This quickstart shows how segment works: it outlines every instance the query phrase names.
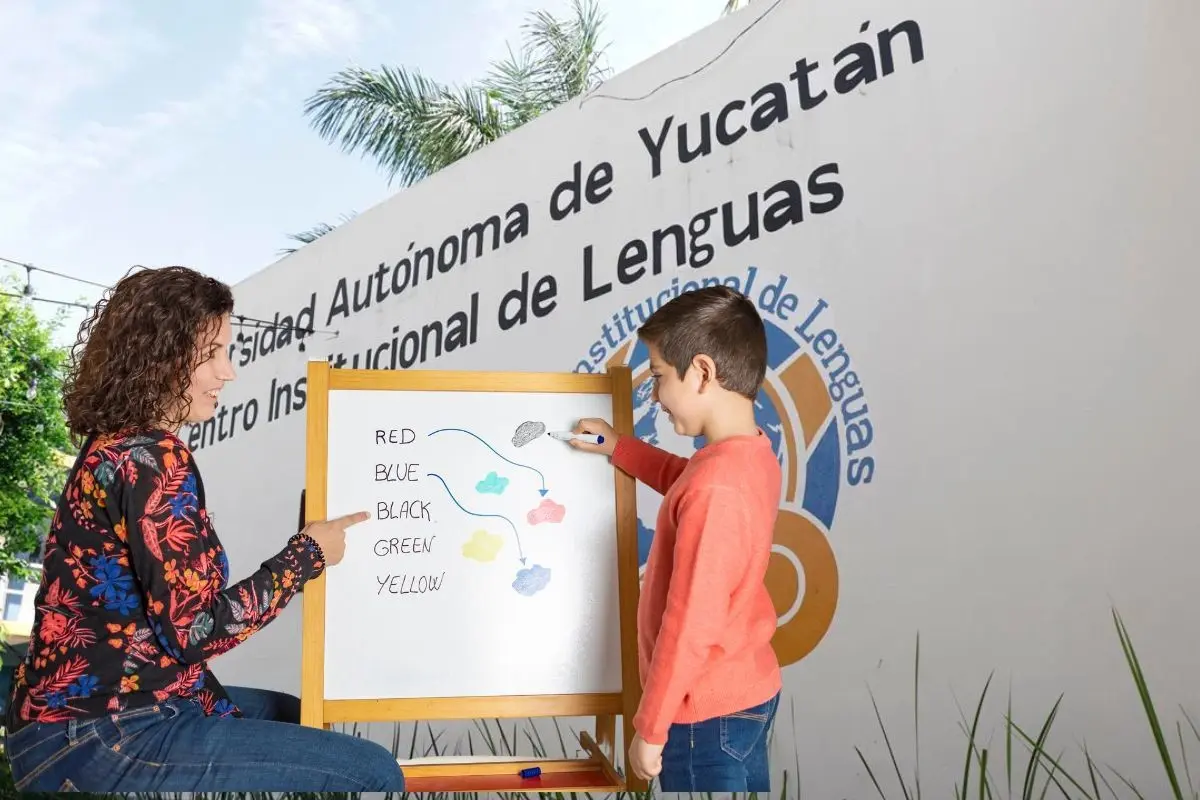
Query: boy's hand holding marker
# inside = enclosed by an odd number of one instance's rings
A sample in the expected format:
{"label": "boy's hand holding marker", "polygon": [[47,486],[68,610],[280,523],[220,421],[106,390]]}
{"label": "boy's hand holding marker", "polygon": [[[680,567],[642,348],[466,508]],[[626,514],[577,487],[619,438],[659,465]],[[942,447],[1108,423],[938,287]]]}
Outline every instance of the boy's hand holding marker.
{"label": "boy's hand holding marker", "polygon": [[[578,449],[610,456],[614,453],[618,435],[609,423],[595,418],[586,418],[579,420],[571,432],[574,436],[568,441],[569,445]],[[595,437],[595,443],[590,439],[580,438],[580,436]]]}

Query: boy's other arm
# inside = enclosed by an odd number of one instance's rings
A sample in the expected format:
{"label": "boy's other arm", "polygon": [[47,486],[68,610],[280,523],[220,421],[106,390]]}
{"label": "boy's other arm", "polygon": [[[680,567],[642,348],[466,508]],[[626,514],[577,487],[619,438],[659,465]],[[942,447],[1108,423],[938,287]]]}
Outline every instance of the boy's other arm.
{"label": "boy's other arm", "polygon": [[618,439],[611,458],[614,465],[660,494],[665,494],[680,476],[688,463],[688,459],[673,454],[642,441],[635,436],[622,435]]}
{"label": "boy's other arm", "polygon": [[717,644],[726,624],[731,594],[741,574],[746,550],[741,535],[748,529],[745,513],[736,492],[726,487],[701,486],[680,498],[676,544],[665,609],[633,727],[651,744],[665,744],[668,730],[686,695],[703,669],[712,647]]}

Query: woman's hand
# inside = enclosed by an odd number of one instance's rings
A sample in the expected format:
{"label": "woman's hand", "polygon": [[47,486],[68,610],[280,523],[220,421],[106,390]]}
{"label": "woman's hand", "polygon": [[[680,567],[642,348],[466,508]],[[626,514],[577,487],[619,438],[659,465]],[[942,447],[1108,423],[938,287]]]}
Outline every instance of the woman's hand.
{"label": "woman's hand", "polygon": [[578,421],[572,432],[576,434],[599,434],[603,439],[602,444],[593,444],[575,439],[570,440],[569,444],[578,449],[601,454],[611,457],[614,451],[617,442],[618,434],[610,424],[604,420],[593,418],[586,418]]}
{"label": "woman's hand", "polygon": [[330,566],[338,564],[344,556],[345,549],[346,529],[351,526],[368,520],[371,515],[367,512],[358,512],[329,520],[310,523],[303,529],[302,533],[312,538],[318,545],[324,555],[326,565]]}

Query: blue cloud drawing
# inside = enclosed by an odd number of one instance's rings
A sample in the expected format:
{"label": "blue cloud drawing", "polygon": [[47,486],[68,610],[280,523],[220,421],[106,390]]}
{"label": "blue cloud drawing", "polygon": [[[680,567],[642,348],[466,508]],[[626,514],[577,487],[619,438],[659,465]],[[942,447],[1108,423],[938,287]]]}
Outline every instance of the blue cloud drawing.
{"label": "blue cloud drawing", "polygon": [[477,483],[475,488],[477,492],[486,494],[489,493],[499,495],[503,493],[509,482],[509,478],[501,477],[494,471],[488,473],[485,479]]}
{"label": "blue cloud drawing", "polygon": [[546,587],[550,581],[551,570],[536,564],[532,567],[519,570],[512,586],[518,593],[527,596],[532,596]]}

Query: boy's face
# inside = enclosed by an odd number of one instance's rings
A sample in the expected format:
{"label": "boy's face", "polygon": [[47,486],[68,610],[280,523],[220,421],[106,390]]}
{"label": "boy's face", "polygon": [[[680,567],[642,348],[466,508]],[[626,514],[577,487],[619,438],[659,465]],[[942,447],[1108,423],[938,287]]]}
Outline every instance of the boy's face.
{"label": "boy's face", "polygon": [[[703,364],[693,363],[682,378],[678,374],[677,370],[663,360],[655,344],[648,344],[651,372],[654,383],[652,398],[667,413],[677,435],[693,437],[701,435],[707,407],[702,389],[705,383]],[[695,361],[702,361],[708,357],[700,356]]]}

